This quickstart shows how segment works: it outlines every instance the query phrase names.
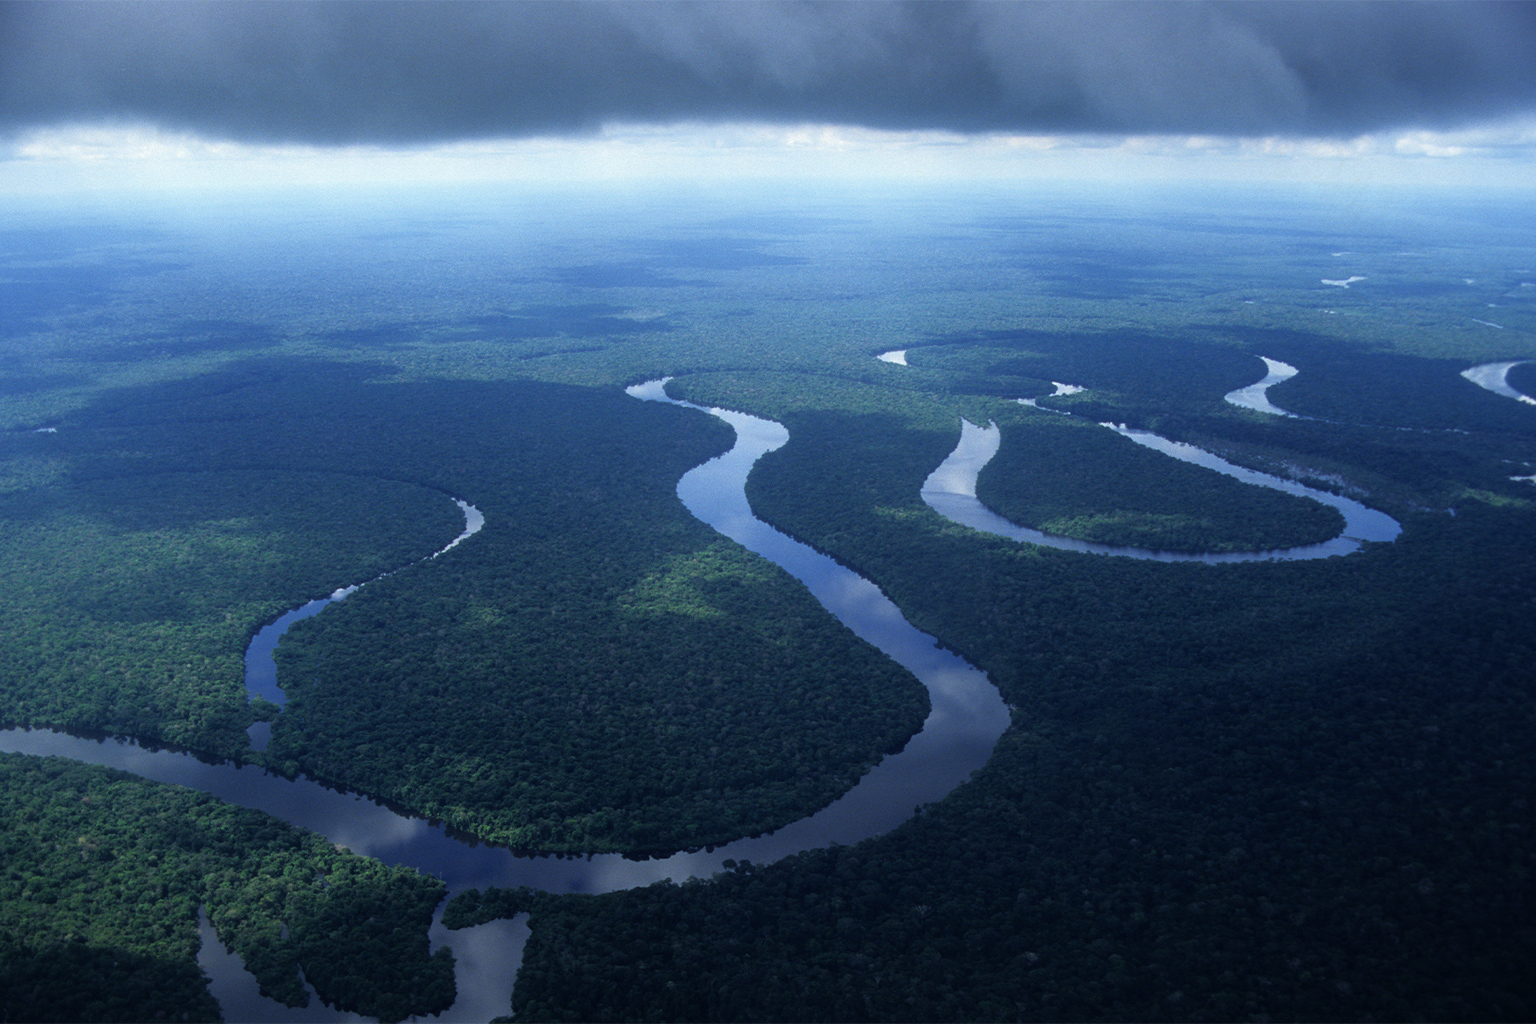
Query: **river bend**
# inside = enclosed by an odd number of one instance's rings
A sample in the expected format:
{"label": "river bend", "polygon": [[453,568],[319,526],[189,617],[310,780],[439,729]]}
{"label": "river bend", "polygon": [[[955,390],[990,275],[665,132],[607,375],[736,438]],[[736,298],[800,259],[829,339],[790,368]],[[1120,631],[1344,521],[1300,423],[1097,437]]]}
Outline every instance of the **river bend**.
{"label": "river bend", "polygon": [[[0,751],[70,757],[201,790],[230,803],[264,811],[362,854],[396,865],[407,865],[445,880],[450,896],[470,888],[524,885],[552,892],[609,892],[669,879],[708,878],[730,859],[763,863],[832,843],[851,843],[891,830],[911,816],[914,806],[940,799],[985,764],[1010,715],[986,676],[910,625],[874,584],[755,518],[745,497],[745,480],[755,460],[789,440],[782,425],[741,413],[683,403],[666,396],[664,379],[628,388],[630,396],[707,412],[732,426],[738,436],[731,450],[683,475],[676,492],[695,517],[794,574],[834,616],[916,675],[928,690],[932,709],[922,728],[899,753],[888,756],[831,805],[768,835],[645,861],[616,856],[528,857],[453,836],[444,827],[302,777],[290,780],[248,765],[204,763],[193,755],[142,747],[130,740],[82,738],[42,729],[0,731]],[[435,922],[431,939],[455,949],[459,998],[441,1021],[479,1021],[508,1011],[512,968],[518,962],[527,927],[520,922],[499,922],[451,933]],[[924,501],[967,526],[1052,546],[1091,551],[1106,548],[1025,530],[997,517],[974,499],[975,478],[1001,442],[998,430],[963,422],[960,444],[923,487]],[[254,994],[253,980],[215,947],[201,956],[228,1019],[311,1021],[344,1018],[318,1005],[294,1011]],[[281,705],[271,654],[284,628],[357,590],[358,583],[293,610],[264,629],[247,651],[247,676],[253,692]],[[1176,556],[1126,547],[1102,552],[1163,560],[1246,561],[1279,557],[1323,557],[1338,550],[1302,555],[1308,549],[1240,555]],[[1369,532],[1396,534],[1397,523],[1360,505],[1358,509],[1380,519],[1351,528],[1335,542],[1358,546],[1353,539],[1390,539]],[[461,500],[466,530],[428,560],[461,543],[480,529],[485,517]],[[1174,446],[1174,442],[1121,430],[1139,444]],[[1218,471],[1251,473],[1223,462]],[[1302,486],[1268,477],[1287,490]],[[1321,501],[1338,497],[1309,491]]]}
{"label": "river bend", "polygon": [[1270,388],[1297,375],[1298,371],[1295,367],[1281,361],[1261,356],[1267,371],[1266,376],[1255,384],[1230,392],[1223,397],[1226,402],[1236,406],[1271,415],[1294,418],[1300,418],[1295,414],[1274,405],[1268,400],[1267,393]]}
{"label": "river bend", "polygon": [[[461,533],[442,548],[399,569],[388,571],[361,583],[338,588],[327,597],[315,599],[285,613],[258,631],[248,646],[244,659],[245,685],[249,696],[262,698],[282,708],[286,703],[286,695],[276,681],[276,667],[273,657],[278,641],[291,625],[299,621],[312,617],[331,604],[344,599],[366,585],[389,577],[409,566],[437,558],[477,533],[484,527],[485,517],[479,509],[462,499],[452,499],[464,515],[465,525]],[[253,750],[265,751],[270,741],[271,722],[254,723],[248,730]]]}
{"label": "river bend", "polygon": [[1319,544],[1264,551],[1215,553],[1172,552],[1083,541],[1019,526],[990,510],[976,498],[976,477],[1001,447],[1001,434],[995,422],[984,428],[962,419],[960,440],[951,455],[932,473],[922,487],[921,497],[932,509],[957,524],[997,536],[1061,550],[1169,562],[1220,563],[1315,559],[1354,553],[1366,541],[1392,541],[1402,532],[1399,522],[1354,500],[1232,464],[1206,451],[1147,432],[1105,424],[1130,440],[1177,459],[1211,469],[1252,485],[1267,487],[1330,505],[1345,515],[1345,527],[1339,536]]}
{"label": "river bend", "polygon": [[[706,878],[724,869],[725,859],[763,863],[832,843],[849,844],[888,831],[910,818],[916,805],[939,800],[985,764],[1010,715],[988,677],[914,628],[872,583],[754,518],[743,489],[753,462],[789,439],[782,425],[735,412],[706,408],[738,432],[733,449],[683,475],[677,494],[694,515],[727,536],[777,563],[803,582],[833,615],[915,674],[929,691],[931,710],[920,732],[898,753],[887,756],[840,798],[816,813],[764,836],[650,860],[631,860],[619,855],[528,857],[456,837],[439,825],[398,812],[358,794],[340,791],[305,778],[285,779],[252,766],[204,762],[192,755],[142,747],[130,740],[82,738],[42,729],[0,731],[0,751],[67,757],[201,790],[236,805],[262,810],[359,853],[395,865],[407,865],[445,880],[450,896],[470,888],[524,885],[552,892],[605,892],[641,886],[665,879]],[[453,933],[434,923],[432,941],[455,949],[459,998],[440,1021],[477,1021],[508,1012],[511,983],[527,928],[520,922],[494,922]],[[200,955],[228,1019],[312,1021],[343,1018],[317,1005],[294,1011],[254,994],[252,979],[216,947]],[[273,623],[270,644],[252,644],[247,653],[247,672],[266,673],[280,629]],[[663,380],[628,389],[633,397],[701,409],[666,397]],[[314,614],[356,588],[345,588],[290,613]],[[449,548],[474,532],[466,505],[466,530]]]}
{"label": "river bend", "polygon": [[1512,368],[1530,360],[1515,360],[1477,365],[1461,372],[1461,376],[1475,384],[1495,394],[1516,400],[1526,404],[1536,405],[1536,399],[1521,392],[1508,384],[1507,375]]}

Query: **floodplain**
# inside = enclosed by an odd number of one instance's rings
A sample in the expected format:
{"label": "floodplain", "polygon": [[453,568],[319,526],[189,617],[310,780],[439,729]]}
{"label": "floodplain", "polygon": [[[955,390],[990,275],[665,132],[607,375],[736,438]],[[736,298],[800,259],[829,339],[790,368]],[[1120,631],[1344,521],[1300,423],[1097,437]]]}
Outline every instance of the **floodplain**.
{"label": "floodplain", "polygon": [[[1536,309],[1536,220],[1508,195],[1404,190],[1365,197],[1253,187],[1104,193],[1085,186],[831,186],[799,182],[742,190],[449,188],[155,200],[86,209],[7,199],[0,265],[0,747],[5,851],[0,893],[0,992],[17,1020],[238,1019],[253,1012],[473,1019],[488,1003],[455,968],[494,919],[526,921],[526,945],[487,986],[518,1020],[935,1020],[1528,1019],[1536,1004],[1530,979],[1536,527]],[[704,412],[625,393],[662,377],[670,398],[781,423],[789,440],[757,459],[743,485],[752,516],[877,587],[912,627],[984,675],[1007,711],[995,744],[969,779],[855,842],[822,841],[627,885],[572,880],[481,886],[358,840],[353,854],[291,816],[40,753],[47,736],[127,739],[286,783],[304,777],[435,824],[470,857],[557,865],[602,853],[653,860],[789,829],[836,801],[921,732],[935,704],[919,678],[833,616],[790,572],[695,517],[677,494],[683,475],[732,448],[732,428]],[[1344,528],[1331,507],[1168,458],[1102,423],[1198,447],[1229,463],[1353,499],[1402,526],[1337,557],[1197,564],[1058,550],[967,529],[924,502],[923,483],[956,447],[964,421],[998,426],[999,450],[974,482],[978,501],[1018,526],[1088,542],[1186,554],[1266,551],[1326,542]],[[282,705],[247,693],[243,659],[251,637],[285,611],[362,581],[373,581],[288,630],[275,651]],[[199,924],[240,958],[264,995],[223,1006],[198,965]],[[1264,390],[1270,411],[1228,402],[1279,362],[1297,371]],[[466,524],[460,501],[483,513],[484,528],[445,551]],[[1509,395],[1466,374],[1495,363]]]}

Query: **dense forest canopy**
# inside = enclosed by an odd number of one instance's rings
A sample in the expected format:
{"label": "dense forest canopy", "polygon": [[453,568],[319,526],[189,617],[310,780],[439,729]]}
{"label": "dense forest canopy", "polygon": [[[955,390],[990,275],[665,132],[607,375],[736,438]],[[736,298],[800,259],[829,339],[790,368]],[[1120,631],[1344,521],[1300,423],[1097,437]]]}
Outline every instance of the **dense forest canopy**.
{"label": "dense forest canopy", "polygon": [[[674,493],[681,474],[731,447],[730,429],[704,413],[630,398],[625,386],[668,376],[671,396],[782,422],[791,441],[760,460],[746,484],[755,515],[876,582],[913,623],[987,672],[1013,721],[973,780],[886,835],[696,881],[601,895],[513,890],[460,894],[445,919],[452,927],[527,912],[532,931],[512,998],[518,1019],[1527,1019],[1535,1009],[1531,825],[1536,487],[1536,407],[1475,385],[1460,372],[1486,362],[1536,360],[1536,220],[1504,196],[1300,197],[1258,190],[1105,196],[1074,189],[920,189],[878,196],[830,187],[758,194],[416,192],[91,214],[9,201],[0,255],[0,724],[133,738],[345,786],[488,841],[530,852],[669,852],[775,829],[824,807],[921,728],[929,703],[915,678],[835,621],[786,572],[694,520]],[[306,979],[325,1002],[382,1019],[437,1012],[452,1002],[451,953],[426,937],[443,883],[340,851],[283,823],[171,787],[35,757],[5,755],[0,1015],[18,1019],[212,1019],[219,1011],[195,962],[198,906],[274,998],[298,1004]],[[1359,500],[1404,524],[1398,540],[1311,562],[1180,566],[1058,551],[984,535],[947,521],[920,500],[922,482],[955,446],[962,419],[1000,425],[1003,446],[977,482],[981,501],[1017,523],[1080,539],[1190,551],[1262,550],[1318,542],[1341,528],[1330,508],[1168,460],[1098,426],[1125,423]],[[284,610],[365,580],[372,583],[288,632],[276,653],[283,710],[246,696],[241,657],[252,635]],[[1298,370],[1267,397],[1292,417],[1259,414],[1224,399],[1265,376],[1265,356]],[[485,529],[434,559],[464,525],[457,499],[485,513]],[[1533,394],[1536,362],[1519,362],[1506,381]],[[265,752],[244,730],[271,720]]]}

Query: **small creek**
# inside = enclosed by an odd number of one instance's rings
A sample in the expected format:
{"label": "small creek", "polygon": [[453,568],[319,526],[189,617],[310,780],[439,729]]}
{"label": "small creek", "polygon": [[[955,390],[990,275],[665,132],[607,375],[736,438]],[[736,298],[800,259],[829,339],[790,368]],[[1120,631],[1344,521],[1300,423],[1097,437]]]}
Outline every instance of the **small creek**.
{"label": "small creek", "polygon": [[[245,683],[248,694],[265,699],[281,708],[286,704],[286,695],[277,683],[275,662],[273,656],[278,642],[287,629],[297,622],[314,616],[331,604],[344,599],[367,584],[387,578],[402,570],[396,569],[381,574],[366,582],[338,588],[327,597],[315,599],[287,612],[261,629],[251,641],[244,656]],[[410,564],[414,565],[437,558],[480,531],[485,523],[484,515],[478,508],[461,499],[454,499],[464,516],[465,524],[462,532],[442,548]],[[252,748],[258,751],[266,751],[270,738],[271,722],[257,722],[249,728]]]}

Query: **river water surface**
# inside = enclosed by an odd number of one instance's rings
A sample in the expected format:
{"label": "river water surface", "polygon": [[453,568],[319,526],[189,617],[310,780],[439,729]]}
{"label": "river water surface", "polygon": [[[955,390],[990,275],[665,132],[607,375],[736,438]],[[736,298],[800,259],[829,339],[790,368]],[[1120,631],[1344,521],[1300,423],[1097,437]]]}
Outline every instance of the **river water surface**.
{"label": "river water surface", "polygon": [[988,509],[976,498],[976,481],[980,472],[1000,448],[1001,434],[995,423],[984,427],[962,420],[961,438],[954,451],[923,484],[922,499],[935,511],[960,525],[1017,541],[1069,551],[1169,562],[1221,563],[1311,559],[1350,554],[1358,550],[1364,541],[1392,541],[1401,533],[1400,523],[1385,514],[1348,498],[1235,465],[1201,449],[1147,432],[1105,424],[1130,440],[1176,459],[1211,469],[1250,484],[1278,490],[1335,507],[1345,516],[1345,527],[1339,536],[1319,544],[1263,551],[1215,553],[1172,552],[1084,541],[1019,526]]}
{"label": "river water surface", "polygon": [[[251,766],[204,762],[188,754],[144,748],[130,741],[85,739],[47,730],[0,731],[0,750],[64,757],[119,768],[150,779],[188,786],[238,805],[265,811],[366,856],[431,873],[447,882],[450,896],[470,888],[525,885],[552,892],[609,892],[668,879],[708,878],[729,859],[766,863],[803,850],[835,843],[849,844],[890,830],[912,816],[915,806],[940,799],[985,763],[1010,716],[985,674],[938,647],[934,638],[913,628],[872,583],[755,519],[744,495],[745,478],[756,459],[789,439],[783,426],[743,414],[709,409],[738,432],[733,449],[684,475],[677,492],[691,512],[720,532],[786,568],[840,620],[915,674],[929,691],[932,709],[920,732],[898,753],[886,757],[843,796],[817,813],[771,833],[704,850],[637,862],[614,854],[585,857],[527,857],[451,835],[443,827],[306,779],[288,780]],[[433,944],[447,943],[455,950],[459,999],[439,1020],[474,1021],[509,1012],[511,983],[526,931],[520,922],[497,922],[453,933],[434,924]],[[295,1011],[255,994],[253,979],[220,949],[206,947],[201,958],[227,1019],[311,1021],[345,1018],[317,1005]],[[247,675],[264,688],[280,630],[275,622],[265,640],[247,651]],[[634,398],[681,404],[666,397],[663,380],[629,389]],[[283,617],[291,621],[317,613],[352,590],[346,588]],[[262,694],[280,700],[274,681]]]}
{"label": "river water surface", "polygon": [[1270,388],[1295,376],[1299,372],[1294,366],[1268,357],[1259,357],[1265,363],[1267,375],[1255,384],[1230,392],[1223,399],[1230,404],[1270,415],[1295,418],[1297,415],[1272,404],[1266,395]]}
{"label": "river water surface", "polygon": [[1483,388],[1501,396],[1514,399],[1523,403],[1536,405],[1536,399],[1519,391],[1508,384],[1507,375],[1514,366],[1519,365],[1529,360],[1515,360],[1475,366],[1461,372],[1461,376]]}
{"label": "river water surface", "polygon": [[[551,892],[610,892],[668,879],[708,878],[728,859],[765,863],[831,843],[849,844],[889,831],[911,817],[916,806],[941,799],[986,762],[1010,715],[987,677],[911,625],[874,584],[755,518],[745,497],[745,480],[756,459],[786,443],[789,434],[780,424],[735,412],[671,400],[661,379],[627,389],[636,399],[665,402],[717,416],[737,431],[733,449],[682,476],[677,495],[698,519],[790,572],[837,618],[914,674],[928,690],[932,709],[920,732],[826,808],[770,834],[664,858],[633,860],[620,856],[528,857],[451,834],[442,826],[305,778],[289,780],[250,766],[205,762],[188,754],[142,747],[129,740],[81,738],[47,730],[0,730],[0,750],[70,758],[194,788],[234,804],[264,811],[387,864],[410,866],[443,879],[452,895],[470,888],[524,885]],[[1335,504],[1349,520],[1344,536],[1326,545],[1245,555],[1188,556],[1087,544],[1022,529],[994,515],[975,500],[975,477],[1000,444],[998,429],[963,423],[960,444],[924,485],[922,498],[938,511],[976,529],[1072,550],[1168,560],[1235,561],[1326,556],[1354,550],[1360,539],[1387,540],[1397,535],[1397,523],[1357,503],[1272,477],[1257,482]],[[460,998],[439,1021],[478,1021],[509,1012],[511,983],[527,932],[522,919],[451,932],[435,922],[431,940],[454,948]],[[213,939],[205,923],[202,962],[227,1019],[306,1021],[349,1019],[312,1001],[309,1008],[292,1010],[256,994],[254,980]],[[354,591],[359,583],[288,613],[264,629],[247,652],[247,677],[253,693],[282,704],[271,656],[284,628]],[[1166,440],[1122,430],[1130,438],[1191,462],[1197,457]],[[485,522],[479,511],[461,501],[467,528],[444,551],[471,537]],[[1199,451],[1211,469],[1262,477]]]}

